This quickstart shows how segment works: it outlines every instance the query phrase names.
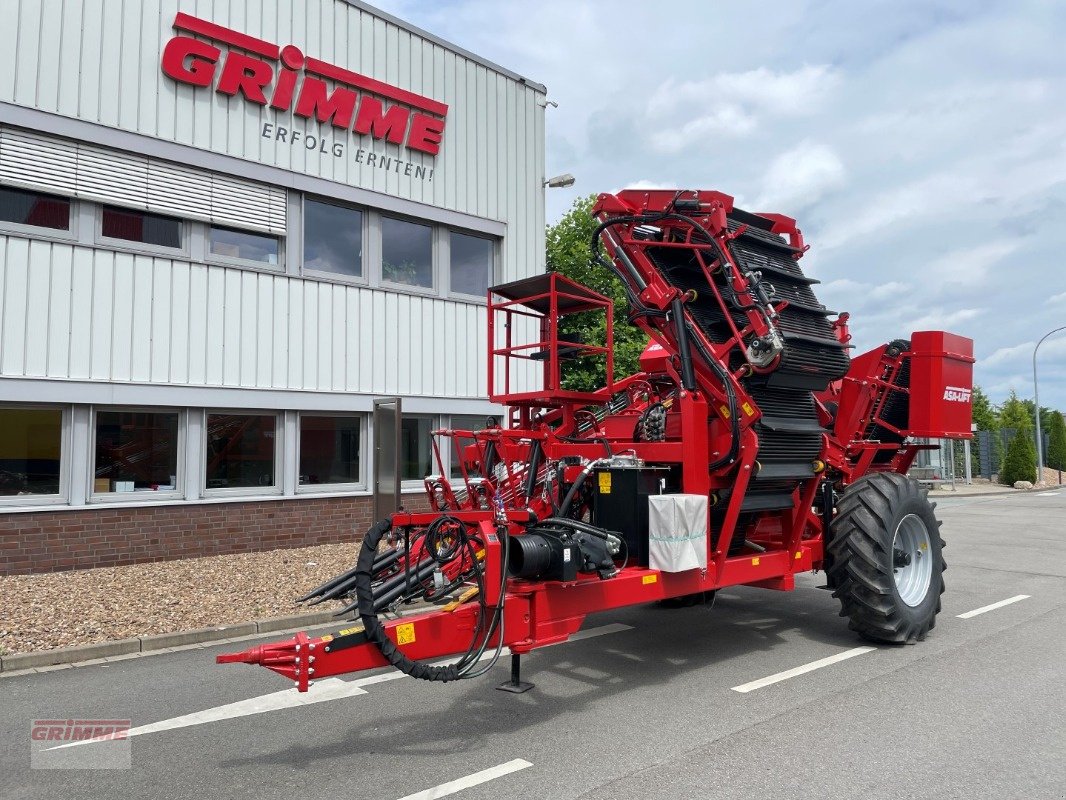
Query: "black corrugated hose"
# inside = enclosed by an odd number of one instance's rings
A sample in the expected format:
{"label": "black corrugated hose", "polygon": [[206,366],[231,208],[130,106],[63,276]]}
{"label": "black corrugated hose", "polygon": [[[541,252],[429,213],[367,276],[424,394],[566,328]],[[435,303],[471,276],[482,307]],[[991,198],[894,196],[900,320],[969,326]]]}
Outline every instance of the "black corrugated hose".
{"label": "black corrugated hose", "polygon": [[[474,568],[479,590],[480,609],[470,647],[457,663],[445,665],[434,665],[412,659],[405,655],[387,635],[375,611],[373,586],[374,564],[381,539],[391,528],[391,519],[384,519],[372,526],[364,537],[357,563],[355,589],[359,614],[368,640],[373,642],[387,661],[403,673],[424,680],[446,682],[479,676],[493,667],[502,652],[504,634],[503,623],[503,606],[509,538],[505,531],[500,531],[503,553],[499,602],[492,610],[491,620],[486,630],[485,624],[488,610],[485,600],[485,589],[482,569]],[[499,636],[495,654],[486,667],[475,672],[471,670],[484,653],[490,640],[498,628]],[[442,517],[437,521],[452,520],[459,526],[462,547],[468,547],[474,565],[478,564],[473,540],[466,535],[463,523],[450,517]]]}

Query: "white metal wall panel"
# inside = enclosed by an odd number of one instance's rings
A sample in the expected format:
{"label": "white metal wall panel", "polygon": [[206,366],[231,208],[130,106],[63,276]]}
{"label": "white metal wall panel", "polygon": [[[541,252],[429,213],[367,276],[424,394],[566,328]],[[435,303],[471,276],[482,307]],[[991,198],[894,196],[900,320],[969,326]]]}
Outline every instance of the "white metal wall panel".
{"label": "white metal wall panel", "polygon": [[12,237],[0,237],[0,376],[209,386],[478,398],[485,396],[485,356],[479,344],[485,328],[485,307],[272,274]]}

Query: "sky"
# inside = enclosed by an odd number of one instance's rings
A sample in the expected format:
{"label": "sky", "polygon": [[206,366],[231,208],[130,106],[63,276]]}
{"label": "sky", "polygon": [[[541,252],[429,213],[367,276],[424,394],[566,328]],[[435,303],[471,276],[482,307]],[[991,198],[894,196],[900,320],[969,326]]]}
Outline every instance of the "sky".
{"label": "sky", "polygon": [[[577,196],[636,187],[714,189],[730,194],[747,210],[784,213],[797,219],[811,248],[800,264],[822,282],[815,293],[832,310],[849,311],[857,353],[915,330],[945,329],[975,339],[975,380],[998,403],[1014,388],[1022,397],[1033,397],[1032,354],[1037,339],[1066,321],[1066,3],[1046,2],[856,2],[836,0],[745,3],[687,2],[666,5],[625,0],[510,2],[502,0],[376,0],[376,6],[548,87],[546,137],[547,177],[568,171],[577,178],[573,189],[547,189],[548,223],[558,220]],[[1066,335],[1065,331],[1047,340],[1039,350],[1040,404],[1066,411]]]}

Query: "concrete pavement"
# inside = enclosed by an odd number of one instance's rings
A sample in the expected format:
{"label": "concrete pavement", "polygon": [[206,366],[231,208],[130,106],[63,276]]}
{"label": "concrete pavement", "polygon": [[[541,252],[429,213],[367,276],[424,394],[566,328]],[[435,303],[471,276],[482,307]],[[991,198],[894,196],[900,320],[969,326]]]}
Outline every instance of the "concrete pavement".
{"label": "concrete pavement", "polygon": [[[128,717],[138,727],[288,690],[285,681],[261,668],[213,664],[214,647],[0,680],[0,766],[5,800],[52,797],[328,797],[390,800],[439,796],[540,798],[871,797],[1059,798],[1066,792],[1066,695],[1062,679],[1066,655],[1066,490],[997,497],[937,497],[949,564],[943,611],[929,640],[913,647],[880,647],[743,694],[732,688],[865,646],[848,629],[829,593],[816,588],[823,576],[806,576],[793,594],[738,587],[721,592],[713,608],[666,609],[642,607],[596,615],[585,626],[598,635],[539,651],[524,660],[524,677],[538,684],[529,694],[513,695],[492,691],[506,676],[505,664],[481,680],[439,686],[405,678],[365,681],[317,704],[241,715],[133,737],[131,770],[30,770],[29,721],[42,718]],[[966,619],[956,616],[1021,594],[1025,598]]]}

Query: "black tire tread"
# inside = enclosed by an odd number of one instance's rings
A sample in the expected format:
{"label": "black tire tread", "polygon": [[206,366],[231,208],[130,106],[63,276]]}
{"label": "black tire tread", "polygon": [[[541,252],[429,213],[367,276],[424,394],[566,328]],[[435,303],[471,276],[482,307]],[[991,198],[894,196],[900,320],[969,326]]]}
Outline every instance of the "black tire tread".
{"label": "black tire tread", "polygon": [[[841,616],[849,618],[849,627],[865,638],[882,643],[910,644],[923,640],[935,624],[935,617],[941,608],[940,595],[944,590],[943,572],[947,565],[941,554],[939,572],[934,570],[934,585],[939,581],[939,590],[934,611],[921,620],[906,612],[896,592],[892,571],[892,541],[895,510],[903,503],[916,500],[927,505],[931,516],[935,504],[928,501],[925,490],[914,480],[898,473],[878,472],[865,475],[847,488],[837,502],[837,511],[826,547],[825,570],[834,595],[841,603]],[[939,520],[929,533],[939,541],[938,553],[946,546],[939,533],[940,524]]]}

